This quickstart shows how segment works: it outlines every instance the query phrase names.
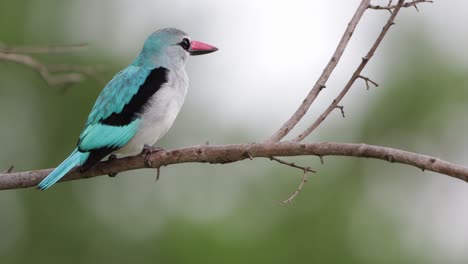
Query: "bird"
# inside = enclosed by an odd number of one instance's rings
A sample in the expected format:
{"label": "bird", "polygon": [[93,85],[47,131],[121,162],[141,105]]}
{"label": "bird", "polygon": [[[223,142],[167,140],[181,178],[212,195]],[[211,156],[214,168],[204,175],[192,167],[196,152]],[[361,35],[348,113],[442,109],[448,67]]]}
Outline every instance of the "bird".
{"label": "bird", "polygon": [[184,102],[188,87],[188,77],[184,67],[190,56],[207,54],[217,51],[216,47],[202,42],[193,40],[181,30],[173,28],[165,28],[153,32],[145,41],[142,49],[132,63],[114,76],[103,89],[96,100],[78,140],[76,147],[66,159],[38,184],[37,188],[41,190],[47,189],[63,177],[76,166],[80,166],[80,171],[84,172],[88,170],[108,155],[115,157],[116,154],[130,155],[138,153],[146,148],[150,148],[170,129]]}

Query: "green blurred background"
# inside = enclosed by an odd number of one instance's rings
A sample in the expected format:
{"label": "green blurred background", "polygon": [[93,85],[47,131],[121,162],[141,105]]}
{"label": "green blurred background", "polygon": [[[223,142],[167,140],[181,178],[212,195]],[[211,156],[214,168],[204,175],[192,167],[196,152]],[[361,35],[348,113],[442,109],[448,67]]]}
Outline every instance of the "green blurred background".
{"label": "green blurred background", "polygon": [[[58,184],[44,193],[32,189],[0,191],[0,263],[331,263],[468,263],[468,188],[463,182],[410,167],[371,160],[328,157],[323,166],[315,156],[287,159],[318,169],[291,206],[278,205],[299,185],[301,171],[260,159],[225,165],[185,164],[162,168],[162,178],[155,184],[155,171],[141,170],[120,174],[117,178],[102,177]],[[103,65],[105,70],[94,78],[64,89],[49,86],[32,70],[22,65],[0,62],[0,169],[15,165],[15,171],[55,167],[73,148],[91,107],[106,81],[128,64],[138,52],[146,36],[158,28],[170,26],[181,28],[196,39],[217,45],[221,50],[211,55],[191,59],[187,67],[191,85],[186,104],[169,134],[158,145],[171,148],[204,143],[221,144],[259,141],[270,135],[293,113],[325,65],[359,1],[245,1],[227,2],[210,0],[190,1],[111,1],[3,0],[0,5],[0,41],[5,45],[44,45],[88,42],[91,46],[86,51],[60,55],[41,55],[35,57],[48,64]],[[364,142],[390,146],[432,155],[467,165],[468,60],[464,52],[468,43],[465,11],[468,3],[459,0],[420,6],[421,13],[404,9],[365,73],[381,85],[367,92],[364,83],[358,81],[344,102],[347,118],[335,112],[308,141]],[[389,12],[369,11],[363,19],[343,59],[317,103],[294,133],[310,124],[344,84],[387,18]]]}

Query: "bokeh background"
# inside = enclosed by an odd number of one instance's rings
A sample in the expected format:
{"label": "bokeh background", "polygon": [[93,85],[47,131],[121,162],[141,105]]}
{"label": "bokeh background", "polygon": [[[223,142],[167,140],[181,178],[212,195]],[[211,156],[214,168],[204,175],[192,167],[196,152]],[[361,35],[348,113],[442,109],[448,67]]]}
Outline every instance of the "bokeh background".
{"label": "bokeh background", "polygon": [[[288,158],[318,170],[291,206],[278,205],[296,189],[301,177],[300,171],[261,159],[226,165],[182,164],[163,168],[161,181],[154,183],[155,171],[140,170],[122,174],[115,178],[103,177],[58,184],[44,193],[32,189],[0,191],[0,263],[468,263],[468,185],[458,180],[406,166],[365,159],[328,157],[323,165],[314,157]],[[103,65],[105,70],[98,77],[63,89],[49,86],[32,70],[22,65],[0,62],[0,169],[15,165],[15,171],[54,167],[66,157],[73,148],[91,107],[106,81],[135,58],[147,35],[159,28],[171,26],[183,29],[194,38],[220,47],[217,53],[191,59],[187,66],[191,87],[184,107],[171,131],[160,143],[161,147],[172,148],[209,142],[215,144],[261,141],[273,133],[297,108],[326,64],[359,1],[250,1],[178,0],[170,1],[92,0],[70,1],[46,0],[2,0],[0,4],[0,40],[3,45],[43,45],[87,42],[91,45],[86,51],[60,55],[43,55],[35,57],[48,64]],[[432,155],[467,165],[468,57],[467,2],[462,0],[437,1],[433,4],[421,5],[419,14],[414,8],[404,10],[364,73],[381,85],[366,92],[364,82],[358,81],[344,101],[346,118],[335,112],[307,141],[363,142],[390,146]],[[389,15],[387,11],[367,11],[343,58],[317,102],[292,135],[309,125],[341,88],[370,46]],[[388,1],[372,1],[383,5]]]}

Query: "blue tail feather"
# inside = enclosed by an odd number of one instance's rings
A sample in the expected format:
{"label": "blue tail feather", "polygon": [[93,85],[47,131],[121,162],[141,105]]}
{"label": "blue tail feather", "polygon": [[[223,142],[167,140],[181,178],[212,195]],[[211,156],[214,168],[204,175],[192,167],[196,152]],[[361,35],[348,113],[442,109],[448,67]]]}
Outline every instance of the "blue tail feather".
{"label": "blue tail feather", "polygon": [[83,153],[75,149],[70,155],[67,159],[66,159],[56,168],[44,179],[38,184],[37,189],[44,190],[48,188],[58,181],[66,174],[72,169],[76,166],[81,165],[82,163],[87,157],[90,153]]}

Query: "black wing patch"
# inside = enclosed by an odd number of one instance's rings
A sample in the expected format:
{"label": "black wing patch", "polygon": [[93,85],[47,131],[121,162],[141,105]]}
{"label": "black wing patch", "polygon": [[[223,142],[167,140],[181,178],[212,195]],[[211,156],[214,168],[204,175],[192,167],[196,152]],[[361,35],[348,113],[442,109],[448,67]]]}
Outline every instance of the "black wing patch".
{"label": "black wing patch", "polygon": [[148,102],[151,97],[161,88],[163,84],[167,82],[167,75],[168,69],[160,67],[151,71],[149,75],[145,81],[140,87],[138,91],[132,98],[124,107],[120,113],[114,113],[106,118],[99,121],[102,125],[103,124],[114,126],[124,126],[129,124],[137,118],[138,114],[142,113],[144,107]]}
{"label": "black wing patch", "polygon": [[[167,75],[168,71],[166,68],[160,67],[152,70],[146,80],[140,87],[138,91],[124,107],[120,113],[114,113],[98,122],[102,124],[114,126],[124,126],[129,124],[136,119],[150,99],[167,81]],[[87,151],[91,154],[89,156],[80,169],[82,172],[87,170],[96,164],[106,156],[119,148],[113,147],[104,147],[95,149]]]}

